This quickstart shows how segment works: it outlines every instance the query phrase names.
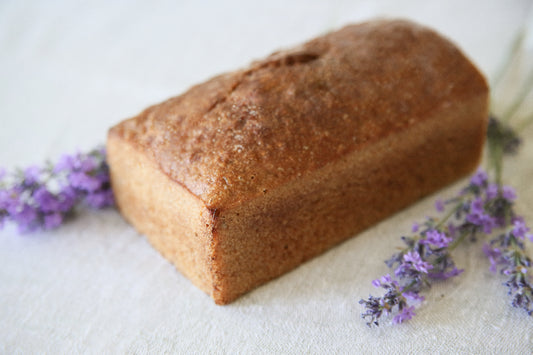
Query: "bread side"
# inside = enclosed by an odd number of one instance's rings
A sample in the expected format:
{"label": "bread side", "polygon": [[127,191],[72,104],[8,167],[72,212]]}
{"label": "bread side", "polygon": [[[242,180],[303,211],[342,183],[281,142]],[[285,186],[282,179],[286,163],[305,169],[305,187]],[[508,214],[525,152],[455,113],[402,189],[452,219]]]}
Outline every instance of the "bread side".
{"label": "bread side", "polygon": [[194,87],[182,95],[149,108],[139,115],[112,128],[108,140],[108,152],[113,185],[118,205],[125,217],[186,275],[221,304],[228,303],[249,290],[287,271],[423,196],[466,174],[477,165],[483,142],[487,113],[488,90],[485,80],[455,46],[431,30],[405,21],[381,20],[350,26],[292,49],[275,53],[243,70],[221,75]]}
{"label": "bread side", "polygon": [[198,287],[207,293],[212,295],[213,285],[211,268],[213,219],[211,213],[203,203],[180,185],[170,180],[168,176],[161,172],[157,165],[147,154],[118,136],[110,135],[107,142],[107,152],[113,189],[117,205],[122,215],[142,234],[147,236],[151,244],[169,260]]}

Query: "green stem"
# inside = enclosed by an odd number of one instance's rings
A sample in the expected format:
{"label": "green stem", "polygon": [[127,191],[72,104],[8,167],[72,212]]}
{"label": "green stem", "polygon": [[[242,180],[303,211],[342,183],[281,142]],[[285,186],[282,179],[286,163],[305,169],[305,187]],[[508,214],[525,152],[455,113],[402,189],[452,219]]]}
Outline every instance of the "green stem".
{"label": "green stem", "polygon": [[494,165],[495,173],[495,180],[498,186],[502,186],[502,181],[503,161],[503,150],[501,146],[499,146],[494,150],[495,156],[494,158],[495,162],[495,167]]}
{"label": "green stem", "polygon": [[437,230],[439,228],[450,218],[460,209],[463,204],[464,197],[460,197],[460,200],[455,207],[446,214],[440,221],[436,226]]}
{"label": "green stem", "polygon": [[491,169],[494,173],[495,181],[500,186],[502,181],[503,159],[503,152],[502,139],[499,135],[499,132],[494,138],[490,135],[487,143],[488,147],[488,154],[489,172]]}
{"label": "green stem", "polygon": [[403,293],[408,292],[416,283],[417,282],[413,281],[412,282],[403,288],[400,293],[402,296],[403,298]]}
{"label": "green stem", "polygon": [[492,81],[492,87],[496,87],[497,84],[502,80],[510,65],[522,47],[525,37],[526,32],[523,27],[517,34],[512,43],[510,50],[506,52],[507,56],[505,57]]}
{"label": "green stem", "polygon": [[512,103],[510,107],[502,114],[502,119],[508,123],[511,119],[517,112],[523,104],[531,92],[533,88],[533,70],[527,77],[523,88]]}
{"label": "green stem", "polygon": [[[449,211],[435,226],[436,230],[443,226],[443,224],[449,220],[461,207],[465,198],[466,197],[463,196],[459,197],[459,201],[454,208]],[[404,254],[412,248],[408,247],[407,247],[401,250],[401,254]],[[416,241],[420,239],[417,235],[413,236],[413,237]]]}
{"label": "green stem", "polygon": [[453,241],[448,247],[448,249],[450,252],[454,250],[457,246],[463,242],[465,238],[468,234],[467,232],[462,232],[460,236]]}

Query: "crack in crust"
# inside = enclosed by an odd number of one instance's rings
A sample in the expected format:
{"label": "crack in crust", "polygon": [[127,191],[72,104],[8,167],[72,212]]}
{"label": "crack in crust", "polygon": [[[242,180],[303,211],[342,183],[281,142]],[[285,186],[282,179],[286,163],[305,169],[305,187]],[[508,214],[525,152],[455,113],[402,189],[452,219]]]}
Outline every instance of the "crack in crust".
{"label": "crack in crust", "polygon": [[305,64],[320,58],[320,54],[307,51],[301,51],[299,52],[281,52],[275,53],[269,57],[270,59],[257,63],[257,65],[246,71],[242,75],[240,79],[233,84],[227,94],[222,97],[215,100],[211,106],[207,109],[206,114],[210,113],[212,111],[219,105],[227,101],[228,99],[237,89],[243,82],[245,80],[259,70],[270,68],[278,68],[284,66],[291,66],[301,64]]}

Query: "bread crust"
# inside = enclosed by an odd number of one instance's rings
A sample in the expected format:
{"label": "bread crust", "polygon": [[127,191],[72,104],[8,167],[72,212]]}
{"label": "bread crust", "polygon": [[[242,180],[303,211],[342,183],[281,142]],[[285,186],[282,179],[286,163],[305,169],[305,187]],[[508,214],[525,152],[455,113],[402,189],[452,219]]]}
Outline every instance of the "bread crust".
{"label": "bread crust", "polygon": [[[398,210],[473,170],[478,163],[484,139],[488,106],[488,87],[482,75],[452,43],[427,28],[402,20],[378,20],[345,27],[292,49],[277,52],[245,69],[218,76],[198,85],[181,95],[149,108],[137,116],[112,127],[108,137],[108,152],[113,186],[119,207],[127,219],[151,240],[155,247],[189,277],[196,274],[194,282],[221,304],[228,303],[249,290],[285,272]],[[194,240],[196,262],[183,263],[183,252],[170,254],[183,240]],[[146,188],[137,185],[155,183],[171,192],[163,198],[155,191],[149,202]],[[139,211],[148,203],[152,207],[155,222],[139,217]],[[173,217],[191,224],[188,228],[171,228]],[[147,181],[135,180],[141,174]],[[142,166],[134,165],[142,159]]]}

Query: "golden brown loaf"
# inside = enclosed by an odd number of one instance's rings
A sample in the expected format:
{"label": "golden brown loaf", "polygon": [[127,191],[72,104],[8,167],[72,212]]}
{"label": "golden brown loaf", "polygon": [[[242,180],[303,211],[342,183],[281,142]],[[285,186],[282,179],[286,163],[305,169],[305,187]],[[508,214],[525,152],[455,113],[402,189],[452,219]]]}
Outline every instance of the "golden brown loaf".
{"label": "golden brown loaf", "polygon": [[277,52],[245,69],[221,75],[193,87],[183,94],[147,109],[138,116],[116,125],[108,134],[108,154],[114,191],[120,211],[172,263],[219,304],[229,303],[244,293],[278,276],[424,196],[470,172],[476,167],[483,144],[487,113],[488,89],[484,78],[453,44],[427,28],[406,21],[378,20],[349,26],[291,49]]}

